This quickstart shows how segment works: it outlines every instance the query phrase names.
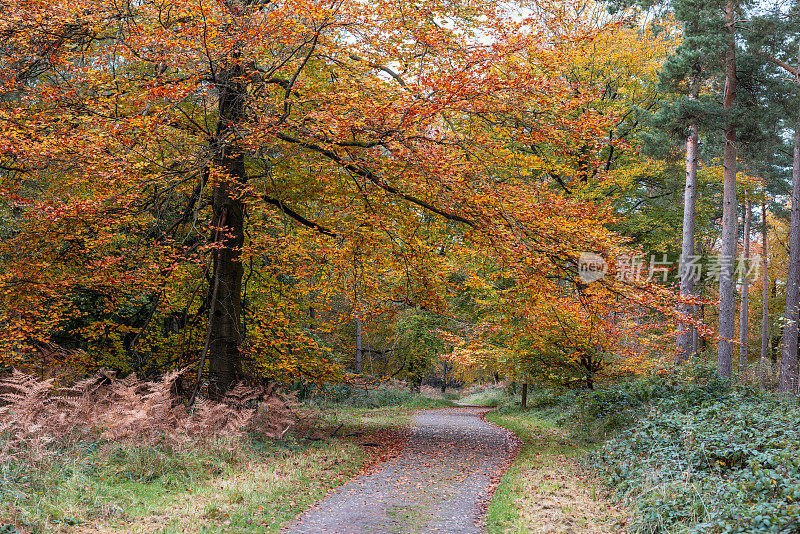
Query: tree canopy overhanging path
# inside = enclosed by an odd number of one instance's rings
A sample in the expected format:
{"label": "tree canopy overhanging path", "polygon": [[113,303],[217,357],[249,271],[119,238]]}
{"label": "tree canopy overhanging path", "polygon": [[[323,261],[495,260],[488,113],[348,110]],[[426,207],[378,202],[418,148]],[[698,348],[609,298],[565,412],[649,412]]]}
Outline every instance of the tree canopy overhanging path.
{"label": "tree canopy overhanging path", "polygon": [[435,410],[425,410],[415,415],[408,445],[399,456],[337,489],[304,514],[285,531],[290,534],[313,533],[408,532],[444,532],[477,533],[481,531],[480,519],[493,482],[501,475],[515,454],[517,440],[511,433],[481,418],[490,408],[461,407]]}

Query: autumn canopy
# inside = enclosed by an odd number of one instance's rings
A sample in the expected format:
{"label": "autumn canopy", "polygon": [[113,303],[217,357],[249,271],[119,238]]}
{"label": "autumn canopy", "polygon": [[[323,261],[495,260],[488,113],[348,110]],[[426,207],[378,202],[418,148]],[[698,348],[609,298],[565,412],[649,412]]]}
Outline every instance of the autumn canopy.
{"label": "autumn canopy", "polygon": [[624,16],[613,18],[593,4],[562,1],[504,4],[489,1],[401,0],[73,0],[69,2],[13,0],[0,6],[0,170],[2,341],[0,355],[7,366],[91,370],[107,366],[144,375],[191,365],[213,396],[243,377],[330,380],[345,377],[352,341],[343,341],[354,317],[377,326],[412,308],[443,317],[440,335],[452,361],[464,369],[505,369],[513,374],[588,377],[612,364],[622,371],[647,367],[652,351],[643,332],[657,327],[673,307],[664,289],[611,276],[590,284],[577,277],[580,252],[594,252],[613,266],[615,257],[631,253],[615,231],[614,196],[643,165],[622,135],[628,109],[651,95],[655,65],[672,45],[669,31],[651,35]]}

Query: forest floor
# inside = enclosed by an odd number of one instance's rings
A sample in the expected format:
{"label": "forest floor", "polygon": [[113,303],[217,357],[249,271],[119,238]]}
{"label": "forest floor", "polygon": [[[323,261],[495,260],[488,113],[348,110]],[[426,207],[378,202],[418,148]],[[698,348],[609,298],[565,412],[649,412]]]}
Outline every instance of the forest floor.
{"label": "forest floor", "polygon": [[570,432],[536,410],[518,409],[487,413],[487,419],[512,431],[523,441],[516,460],[503,477],[493,496],[486,521],[488,533],[525,533],[538,534],[553,533],[598,534],[625,532],[630,511],[612,502],[602,483],[582,464],[581,459],[588,451],[587,445],[574,437]]}
{"label": "forest floor", "polygon": [[123,507],[105,519],[84,521],[73,526],[63,524],[53,529],[44,528],[44,532],[62,532],[71,534],[152,533],[168,534],[187,533],[261,533],[278,532],[283,526],[323,497],[332,489],[400,454],[407,440],[407,428],[414,410],[404,406],[392,406],[371,409],[342,408],[328,414],[323,423],[329,432],[338,427],[338,436],[276,451],[275,446],[227,468],[217,475],[182,487],[158,491],[158,486],[151,484],[133,484],[121,489],[123,494],[118,502]]}
{"label": "forest floor", "polygon": [[[580,457],[588,451],[555,422],[538,411],[515,408],[511,399],[501,398],[504,408],[458,406],[444,399],[417,397],[404,404],[373,408],[340,406],[323,408],[318,441],[261,442],[240,441],[174,449],[122,446],[64,454],[43,467],[6,466],[0,478],[0,494],[10,498],[0,502],[0,533],[5,525],[22,533],[56,532],[77,533],[279,532],[298,533],[421,532],[507,533],[549,532],[589,534],[624,531],[626,512],[610,505],[596,479],[581,467]],[[498,393],[490,390],[465,398],[470,402],[496,402]]]}
{"label": "forest floor", "polygon": [[313,508],[302,515],[286,530],[286,534],[339,533],[356,534],[364,532],[389,533],[454,532],[467,533],[560,533],[593,534],[625,532],[628,511],[611,503],[601,485],[581,464],[580,457],[587,452],[586,446],[572,439],[568,432],[534,410],[507,410],[492,413],[488,407],[465,406],[421,411],[413,418],[413,427],[407,445],[398,456],[335,490]]}
{"label": "forest floor", "polygon": [[459,407],[422,411],[415,415],[408,442],[400,455],[337,489],[301,517],[286,531],[291,534],[334,533],[399,533],[442,532],[477,533],[481,531],[480,519],[493,487],[514,457],[517,449],[517,439],[510,432],[486,421],[481,417],[490,409],[481,407]]}

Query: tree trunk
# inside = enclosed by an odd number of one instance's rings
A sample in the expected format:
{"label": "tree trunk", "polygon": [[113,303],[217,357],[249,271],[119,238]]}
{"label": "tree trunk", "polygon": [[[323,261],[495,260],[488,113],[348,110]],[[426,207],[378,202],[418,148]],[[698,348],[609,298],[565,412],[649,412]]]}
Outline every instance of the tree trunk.
{"label": "tree trunk", "polygon": [[527,406],[528,382],[524,382],[522,385],[522,391],[521,404],[522,408],[527,408]]}
{"label": "tree trunk", "polygon": [[[692,298],[694,290],[694,277],[692,271],[689,267],[694,255],[695,218],[698,151],[698,129],[696,124],[691,124],[689,128],[689,135],[686,142],[686,178],[684,200],[683,229],[682,242],[680,294],[682,298]],[[676,363],[686,362],[696,351],[695,339],[696,341],[695,329],[692,325],[682,322],[677,340],[677,347],[678,351]],[[685,303],[682,310],[686,315],[694,316],[694,306]]]}
{"label": "tree trunk", "polygon": [[723,177],[723,198],[722,241],[720,254],[719,307],[719,338],[717,368],[718,375],[730,378],[732,370],[734,333],[735,327],[735,302],[733,272],[733,265],[736,254],[738,229],[736,181],[737,138],[734,120],[730,114],[735,98],[737,81],[736,74],[735,33],[735,16],[733,0],[727,0],[725,10],[726,29],[728,33],[728,44],[725,54],[725,82],[723,104],[724,109],[728,110],[729,115],[726,120],[723,159],[724,172]]}
{"label": "tree trunk", "polygon": [[214,252],[213,277],[210,287],[209,344],[209,396],[219,398],[241,378],[241,298],[243,266],[240,260],[241,248],[244,242],[244,206],[238,193],[247,180],[243,151],[237,145],[234,129],[236,124],[244,118],[245,86],[241,81],[242,71],[241,65],[235,64],[218,72],[217,82],[219,119],[212,147],[214,154],[214,164],[225,174],[214,184],[212,200],[214,215],[214,240],[218,245]]}
{"label": "tree trunk", "polygon": [[766,186],[764,186],[762,201],[762,308],[762,324],[760,361],[760,374],[762,387],[766,387],[768,354],[769,352],[770,331],[769,318],[769,282],[767,257],[768,253],[768,232],[766,202]]}
{"label": "tree trunk", "polygon": [[786,320],[784,328],[780,368],[779,391],[786,393],[797,391],[798,305],[800,303],[800,113],[795,126],[794,139],[792,200],[789,233],[789,257],[786,290],[786,306],[784,316]]}
{"label": "tree trunk", "polygon": [[362,357],[363,353],[362,338],[363,333],[361,319],[357,315],[356,320],[356,374],[362,374]]}
{"label": "tree trunk", "polygon": [[748,343],[749,309],[749,279],[747,275],[750,257],[750,242],[751,214],[752,206],[751,201],[748,197],[745,204],[744,245],[743,265],[740,266],[741,274],[740,331],[739,339],[740,343],[739,364],[740,372],[746,369],[748,361]]}

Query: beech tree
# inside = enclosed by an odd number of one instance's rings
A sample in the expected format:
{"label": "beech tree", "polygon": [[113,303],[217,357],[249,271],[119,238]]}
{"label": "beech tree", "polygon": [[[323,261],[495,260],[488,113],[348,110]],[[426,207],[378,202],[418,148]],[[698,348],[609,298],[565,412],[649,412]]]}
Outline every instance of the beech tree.
{"label": "beech tree", "polygon": [[[576,280],[579,251],[592,250],[612,260],[623,249],[623,238],[605,228],[613,213],[600,196],[574,193],[606,182],[601,158],[610,126],[618,121],[617,110],[593,105],[603,95],[591,79],[576,78],[574,66],[587,60],[586,50],[622,28],[615,24],[587,28],[577,10],[556,4],[521,22],[508,17],[506,8],[487,1],[455,5],[435,0],[411,6],[399,1],[366,6],[359,2],[160,1],[121,4],[79,0],[68,5],[18,0],[4,5],[0,33],[4,39],[0,115],[7,126],[0,134],[1,194],[6,212],[15,218],[15,232],[3,242],[3,358],[16,365],[31,365],[33,348],[60,339],[69,340],[73,361],[55,363],[89,369],[108,364],[135,371],[145,351],[169,367],[196,365],[198,386],[207,377],[209,395],[219,396],[245,373],[327,380],[341,371],[320,337],[339,320],[330,302],[343,299],[365,318],[413,307],[440,312],[446,306],[451,274],[459,273],[473,285],[513,278],[515,289],[502,295],[510,317],[568,286],[573,301],[595,300],[601,318],[620,296],[662,311],[671,307],[668,293],[624,284],[586,293]],[[355,264],[363,266],[356,295],[353,274]],[[173,344],[172,329],[189,333]],[[176,327],[157,329],[160,320]]]}

